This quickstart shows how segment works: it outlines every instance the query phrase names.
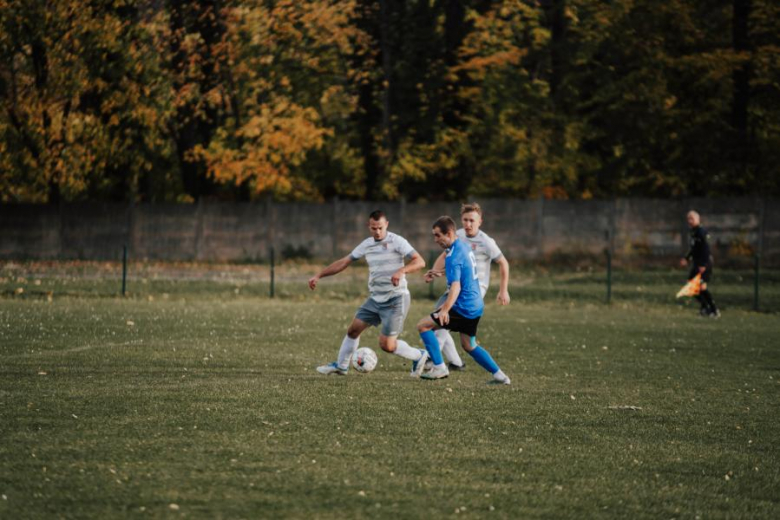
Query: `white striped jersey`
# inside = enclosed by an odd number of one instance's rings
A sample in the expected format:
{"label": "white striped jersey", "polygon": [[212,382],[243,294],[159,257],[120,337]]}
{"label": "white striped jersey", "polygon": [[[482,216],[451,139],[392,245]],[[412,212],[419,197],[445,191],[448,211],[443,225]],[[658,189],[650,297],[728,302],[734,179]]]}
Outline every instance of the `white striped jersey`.
{"label": "white striped jersey", "polygon": [[481,230],[473,237],[468,237],[464,229],[457,229],[456,235],[459,239],[463,240],[465,244],[469,246],[475,255],[477,262],[477,268],[480,288],[483,299],[489,287],[491,262],[497,260],[502,256],[502,252],[493,239]]}
{"label": "white striped jersey", "polygon": [[408,292],[405,275],[401,280],[398,286],[394,286],[391,281],[392,275],[404,266],[404,259],[412,256],[415,252],[414,248],[402,237],[388,231],[386,237],[382,240],[377,241],[372,237],[367,238],[352,251],[350,256],[353,261],[365,257],[369,267],[369,278],[368,282],[369,296],[378,303],[385,302],[394,297]]}

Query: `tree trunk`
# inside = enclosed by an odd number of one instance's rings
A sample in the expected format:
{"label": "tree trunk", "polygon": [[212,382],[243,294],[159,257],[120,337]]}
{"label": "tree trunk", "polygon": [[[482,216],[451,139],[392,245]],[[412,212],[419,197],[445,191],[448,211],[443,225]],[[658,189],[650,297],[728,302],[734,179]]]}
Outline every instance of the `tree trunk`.
{"label": "tree trunk", "polygon": [[[733,154],[737,174],[743,175],[747,173],[750,154],[750,139],[748,131],[748,112],[751,94],[750,89],[751,65],[749,60],[739,66],[734,72],[732,77],[733,87],[733,94],[731,116],[731,125],[734,133]],[[752,5],[750,0],[733,0],[733,15],[732,24],[733,46],[734,51],[739,54],[744,54],[750,52],[749,27],[748,23]]]}
{"label": "tree trunk", "polygon": [[[180,75],[183,79],[175,84],[176,89],[182,88],[188,79],[184,72],[189,65],[189,56],[182,46],[182,38],[188,33],[198,33],[204,42],[195,52],[200,52],[202,79],[198,80],[201,94],[208,92],[220,84],[219,74],[215,72],[216,64],[220,57],[213,54],[214,46],[219,43],[224,33],[220,0],[203,0],[194,4],[183,0],[169,0],[174,73]],[[195,200],[215,192],[216,184],[208,177],[205,164],[186,159],[187,155],[197,144],[207,148],[218,124],[216,111],[214,107],[207,106],[201,115],[196,114],[195,106],[187,105],[179,109],[176,116],[176,130],[175,141],[183,185],[186,192]]]}
{"label": "tree trunk", "polygon": [[[354,116],[363,164],[365,192],[363,196],[367,201],[376,198],[379,179],[379,162],[377,146],[375,135],[376,130],[381,124],[381,110],[377,102],[376,94],[382,86],[377,82],[377,76],[371,73],[366,63],[373,63],[373,56],[353,55],[352,62],[354,68],[367,73],[357,86],[358,96],[358,107]],[[375,41],[379,41],[379,16],[375,0],[360,0],[360,14],[356,21],[358,27]]]}
{"label": "tree trunk", "polygon": [[393,67],[390,36],[391,30],[391,16],[392,10],[389,4],[393,0],[380,0],[380,43],[382,63],[383,82],[382,97],[382,124],[384,155],[385,159],[382,165],[382,170],[388,174],[395,150],[394,138],[391,123],[391,104],[392,90],[394,86],[393,73]]}
{"label": "tree trunk", "polygon": [[561,85],[565,76],[565,47],[566,19],[565,15],[566,5],[566,0],[553,0],[550,7],[551,45],[550,49],[551,55],[551,66],[550,89],[554,104],[559,111],[562,100]]}

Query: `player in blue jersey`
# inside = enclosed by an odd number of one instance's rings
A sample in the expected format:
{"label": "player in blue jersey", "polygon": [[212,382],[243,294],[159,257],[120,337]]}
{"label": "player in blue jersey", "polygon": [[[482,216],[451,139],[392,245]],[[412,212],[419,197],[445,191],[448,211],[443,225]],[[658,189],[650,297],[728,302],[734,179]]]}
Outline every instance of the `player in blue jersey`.
{"label": "player in blue jersey", "polygon": [[[461,205],[461,218],[462,228],[456,231],[456,236],[472,249],[476,258],[480,289],[483,301],[490,284],[491,264],[495,262],[499,265],[500,279],[499,289],[496,300],[499,305],[509,305],[510,297],[508,290],[509,274],[509,265],[501,250],[493,239],[480,229],[483,221],[482,209],[478,203],[473,202]],[[466,367],[459,355],[450,332],[445,329],[438,329],[435,333],[441,347],[445,360],[449,361],[448,368],[452,370],[462,370]],[[446,253],[442,253],[436,260],[434,265],[425,275],[425,283],[430,283],[436,278],[445,275],[444,269]],[[436,303],[433,308],[437,309],[442,306],[447,296],[446,290]]]}
{"label": "player in blue jersey", "polygon": [[427,379],[438,379],[445,378],[450,374],[444,362],[439,343],[434,331],[443,328],[460,333],[462,347],[477,363],[494,376],[490,383],[499,384],[510,384],[510,379],[499,367],[487,351],[478,344],[476,338],[478,326],[484,307],[475,255],[469,246],[457,236],[455,222],[447,215],[436,220],[432,227],[434,241],[446,251],[445,270],[448,287],[448,295],[442,306],[418,323],[417,328],[434,365],[432,369],[420,377]]}

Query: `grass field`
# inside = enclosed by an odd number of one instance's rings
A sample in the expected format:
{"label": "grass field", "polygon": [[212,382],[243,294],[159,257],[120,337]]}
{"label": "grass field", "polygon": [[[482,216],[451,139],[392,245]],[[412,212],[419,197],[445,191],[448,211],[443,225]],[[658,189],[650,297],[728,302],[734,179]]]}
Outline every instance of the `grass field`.
{"label": "grass field", "polygon": [[[470,361],[467,370],[437,383],[412,380],[402,359],[382,353],[375,373],[322,377],[313,368],[334,359],[345,329],[365,291],[365,273],[359,268],[322,282],[316,294],[305,290],[305,278],[317,267],[291,266],[279,281],[276,300],[269,299],[263,268],[244,266],[193,268],[134,266],[127,299],[119,297],[115,264],[4,264],[0,274],[0,518],[433,518],[780,518],[780,285],[775,271],[762,280],[762,308],[773,312],[751,313],[752,281],[746,272],[719,272],[712,289],[725,312],[720,320],[699,319],[692,305],[672,299],[684,276],[674,271],[616,273],[612,305],[604,305],[603,273],[515,272],[510,307],[487,306],[480,339],[514,381],[511,387],[487,387],[488,375]],[[429,310],[428,287],[413,283],[413,303],[404,338],[417,345],[413,324]],[[360,345],[376,348],[377,331],[369,330]]]}

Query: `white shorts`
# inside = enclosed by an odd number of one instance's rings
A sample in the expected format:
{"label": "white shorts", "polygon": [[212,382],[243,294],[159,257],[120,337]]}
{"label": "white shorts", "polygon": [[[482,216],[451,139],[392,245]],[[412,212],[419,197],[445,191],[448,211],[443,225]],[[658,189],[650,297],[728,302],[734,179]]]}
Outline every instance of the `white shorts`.
{"label": "white shorts", "polygon": [[381,334],[388,337],[397,336],[403,331],[403,325],[409,310],[411,300],[410,293],[408,292],[381,303],[377,302],[370,297],[363,303],[356,313],[355,317],[360,320],[372,326],[379,326],[381,323]]}

